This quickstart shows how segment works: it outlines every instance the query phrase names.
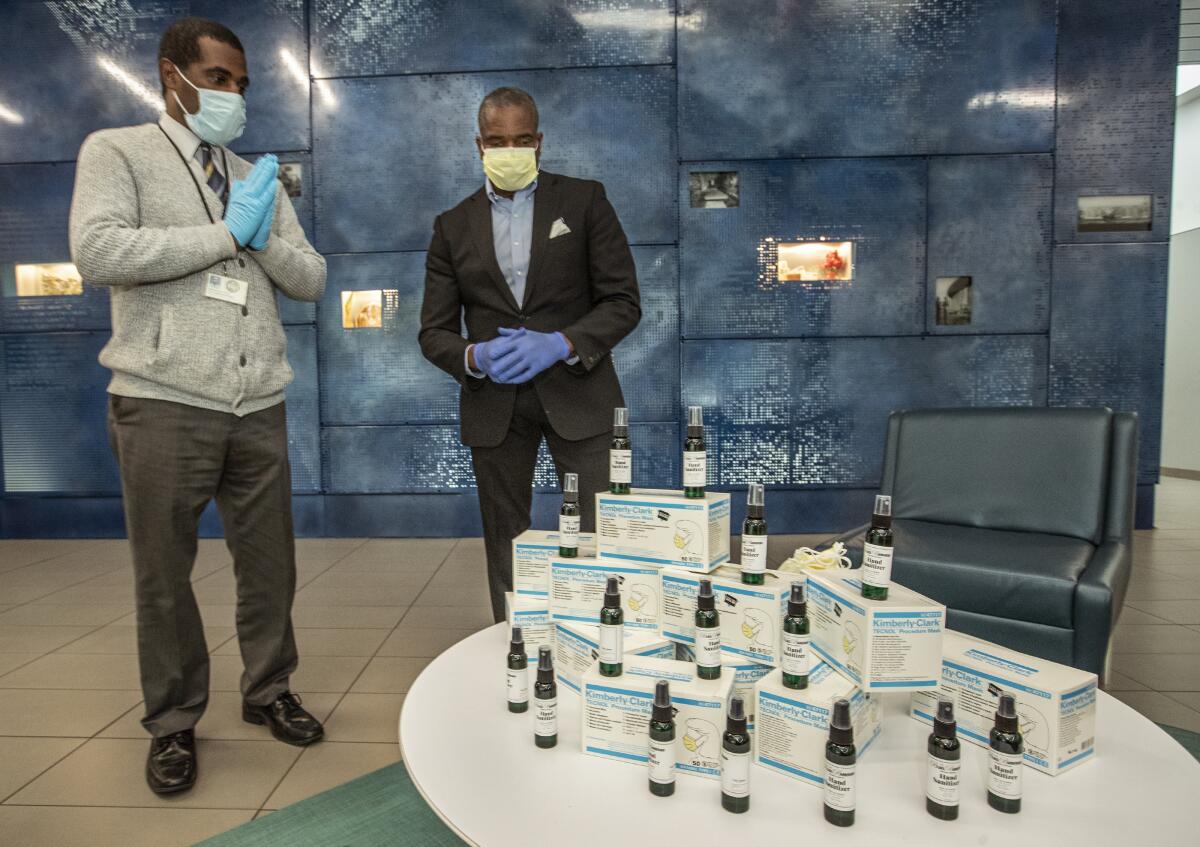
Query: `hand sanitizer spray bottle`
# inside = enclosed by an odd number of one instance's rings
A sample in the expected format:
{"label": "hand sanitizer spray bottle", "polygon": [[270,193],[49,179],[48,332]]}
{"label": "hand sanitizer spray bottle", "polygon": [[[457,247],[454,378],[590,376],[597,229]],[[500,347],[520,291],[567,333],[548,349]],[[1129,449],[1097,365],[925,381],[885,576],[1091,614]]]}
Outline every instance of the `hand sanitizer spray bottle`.
{"label": "hand sanitizer spray bottle", "polygon": [[877,495],[870,529],[866,534],[861,572],[862,596],[867,599],[882,600],[887,599],[891,576],[893,555],[892,510],[892,498],[887,495]]}
{"label": "hand sanitizer spray bottle", "polygon": [[848,827],[854,825],[856,798],[856,768],[857,752],[854,744],[849,701],[845,699],[839,699],[834,704],[829,727],[829,738],[826,745],[824,784],[824,818],[835,826]]}
{"label": "hand sanitizer spray bottle", "polygon": [[610,450],[610,494],[630,494],[632,470],[632,460],[631,443],[629,437],[629,416],[627,407],[614,408],[613,435]]}
{"label": "hand sanitizer spray bottle", "polygon": [[660,680],[656,682],[651,719],[649,723],[649,753],[648,760],[650,793],[664,797],[673,795],[675,791],[675,746],[676,728],[668,681]]}
{"label": "hand sanitizer spray bottle", "polygon": [[563,487],[563,502],[560,510],[559,529],[560,556],[564,558],[574,558],[578,556],[578,550],[581,514],[579,503],[578,475],[574,473],[565,473]]}
{"label": "hand sanitizer spray bottle", "polygon": [[707,473],[706,450],[704,438],[703,411],[702,406],[689,406],[687,432],[683,455],[683,481],[685,498],[704,499]]}
{"label": "hand sanitizer spray bottle", "polygon": [[994,726],[990,733],[989,767],[987,797],[988,803],[992,808],[1005,813],[1014,814],[1020,812],[1022,793],[1022,772],[1024,765],[1024,742],[1019,730],[1018,718],[1015,707],[1015,696],[1002,692],[994,720]]}
{"label": "hand sanitizer spray bottle", "polygon": [[695,616],[695,645],[694,649],[698,677],[705,679],[718,679],[721,675],[721,637],[719,613],[715,608],[715,596],[713,592],[711,580],[701,579],[700,583]]}
{"label": "hand sanitizer spray bottle", "polygon": [[960,743],[957,738],[953,703],[949,700],[939,698],[933,730],[927,742],[928,764],[926,794],[926,807],[929,814],[941,820],[954,820],[958,818],[959,808],[960,763],[961,752]]}
{"label": "hand sanitizer spray bottle", "polygon": [[529,685],[528,660],[521,627],[513,626],[511,634],[510,648],[507,658],[507,691],[508,711],[516,713],[522,713],[528,711]]}
{"label": "hand sanitizer spray bottle", "polygon": [[617,577],[607,577],[604,602],[600,615],[600,634],[599,667],[601,675],[609,677],[617,677],[623,673],[623,612]]}
{"label": "hand sanitizer spray bottle", "polygon": [[726,729],[722,737],[721,774],[722,805],[725,810],[735,813],[744,813],[750,808],[750,767],[751,751],[743,700],[741,696],[733,696],[730,701]]}
{"label": "hand sanitizer spray bottle", "polygon": [[783,624],[782,651],[782,682],[785,687],[798,690],[807,688],[810,666],[810,626],[806,608],[806,597],[807,577],[791,582],[787,611]]}
{"label": "hand sanitizer spray bottle", "polygon": [[551,748],[557,745],[557,687],[550,646],[540,646],[539,651],[537,678],[534,688],[535,708],[534,720],[535,724],[535,744],[541,748]]}
{"label": "hand sanitizer spray bottle", "polygon": [[765,490],[761,483],[751,483],[748,490],[747,501],[747,516],[743,525],[741,549],[741,579],[744,584],[757,585],[764,585],[767,555],[768,537],[767,523],[764,518]]}

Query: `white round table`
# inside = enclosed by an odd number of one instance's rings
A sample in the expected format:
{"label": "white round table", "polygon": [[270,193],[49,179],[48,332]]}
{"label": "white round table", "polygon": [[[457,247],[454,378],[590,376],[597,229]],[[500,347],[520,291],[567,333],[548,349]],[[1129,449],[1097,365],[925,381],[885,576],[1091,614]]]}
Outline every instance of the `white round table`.
{"label": "white round table", "polygon": [[1025,768],[1023,810],[1015,816],[992,811],[985,798],[986,750],[964,741],[960,818],[949,823],[926,814],[924,795],[927,727],[906,716],[907,695],[885,695],[882,733],[859,762],[857,823],[842,830],[823,821],[823,791],[754,765],[750,811],[737,816],[721,809],[719,781],[679,773],[675,796],[661,799],[648,793],[646,767],[610,761],[581,753],[579,697],[567,686],[559,684],[559,742],[547,751],[534,745],[532,715],[507,712],[505,682],[506,628],[502,623],[471,636],[443,653],[424,670],[406,697],[399,724],[401,751],[412,781],[435,812],[467,842],[477,845],[665,846],[681,844],[764,845],[801,843],[816,836],[840,844],[948,843],[944,839],[975,845],[1143,844],[1198,844],[1200,833],[1194,818],[1200,799],[1200,764],[1155,724],[1104,692],[1097,697],[1096,759],[1054,778]]}

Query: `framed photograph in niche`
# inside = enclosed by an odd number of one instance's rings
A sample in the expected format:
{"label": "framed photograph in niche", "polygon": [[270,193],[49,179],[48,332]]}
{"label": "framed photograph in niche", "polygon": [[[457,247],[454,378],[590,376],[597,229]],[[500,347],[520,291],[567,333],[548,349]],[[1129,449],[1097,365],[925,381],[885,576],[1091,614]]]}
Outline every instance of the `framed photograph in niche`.
{"label": "framed photograph in niche", "polygon": [[739,196],[739,172],[697,172],[689,172],[689,189],[690,207],[695,208],[712,208],[717,209],[738,207],[740,203]]}
{"label": "framed photograph in niche", "polygon": [[361,290],[359,291],[341,291],[342,315],[342,325],[343,329],[383,328],[383,290]]}
{"label": "framed photograph in niche", "polygon": [[5,267],[2,273],[2,286],[4,297],[15,297],[79,296],[83,294],[83,281],[75,265],[68,262],[54,262],[52,263],[38,263],[16,264]]}
{"label": "framed photograph in niche", "polygon": [[279,166],[279,178],[288,197],[295,198],[302,196],[303,166],[300,162],[282,162]]}
{"label": "framed photograph in niche", "polygon": [[936,307],[936,324],[940,326],[962,326],[971,324],[971,302],[972,276],[948,276],[937,278],[935,287]]}
{"label": "framed photograph in niche", "polygon": [[809,281],[848,281],[853,279],[853,242],[847,241],[838,242],[832,241],[781,242],[776,245],[776,262],[777,278],[779,282]]}
{"label": "framed photograph in niche", "polygon": [[1152,195],[1108,195],[1082,196],[1077,197],[1077,232],[1088,232],[1148,231],[1152,229]]}

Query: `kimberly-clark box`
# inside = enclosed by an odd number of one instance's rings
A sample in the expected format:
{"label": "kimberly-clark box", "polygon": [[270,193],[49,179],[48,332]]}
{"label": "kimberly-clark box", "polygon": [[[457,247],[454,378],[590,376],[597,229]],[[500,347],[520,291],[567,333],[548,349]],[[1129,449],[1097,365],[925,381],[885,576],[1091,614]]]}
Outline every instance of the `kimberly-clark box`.
{"label": "kimberly-clark box", "polygon": [[850,701],[855,744],[861,757],[879,734],[881,718],[881,704],[878,696],[864,692],[824,663],[817,663],[811,668],[808,688],[800,690],[789,689],[782,684],[782,669],[775,669],[756,684],[755,761],[761,766],[815,785],[824,784],[825,745],[828,739],[828,728],[833,702],[843,698]]}
{"label": "kimberly-clark box", "polygon": [[1025,742],[1025,763],[1053,776],[1094,757],[1096,674],[1024,654],[950,630],[944,634],[941,685],[937,690],[917,692],[912,695],[911,715],[931,724],[939,696],[954,700],[959,735],[986,748],[1001,691],[1015,695],[1020,730]]}
{"label": "kimberly-clark box", "polygon": [[[559,556],[559,533],[539,530],[527,530],[512,541],[514,592],[518,597],[546,602],[549,595],[549,570],[551,560]],[[595,556],[595,534],[582,532],[579,537],[579,556]]]}
{"label": "kimberly-clark box", "polygon": [[679,567],[700,572],[710,572],[729,559],[730,526],[730,494],[709,492],[703,499],[688,499],[680,492],[634,488],[630,495],[596,494],[598,556],[605,560]]}
{"label": "kimberly-clark box", "polygon": [[[579,693],[582,676],[599,657],[599,626],[560,621],[555,624],[554,650],[557,679]],[[673,659],[675,654],[674,643],[652,632],[625,628],[623,640],[624,655]]]}
{"label": "kimberly-clark box", "polygon": [[791,581],[789,575],[767,570],[764,584],[760,586],[743,584],[737,568],[722,568],[712,574],[702,575],[676,568],[664,568],[661,573],[661,592],[663,600],[661,631],[665,637],[687,644],[694,643],[694,616],[700,579],[711,579],[716,597],[716,607],[720,614],[722,651],[724,657],[736,662],[748,660],[776,667],[781,661],[782,620],[785,616]]}
{"label": "kimberly-clark box", "polygon": [[538,602],[526,600],[515,596],[512,592],[506,592],[505,597],[506,618],[509,630],[506,639],[511,636],[512,626],[521,626],[527,657],[531,666],[536,666],[539,647],[544,645],[553,648],[555,639],[554,624],[550,617],[549,608],[545,600]]}
{"label": "kimberly-clark box", "polygon": [[862,688],[869,690],[914,690],[935,688],[941,675],[942,635],[945,624],[945,606],[892,582],[887,600],[870,600],[862,597],[857,571],[809,572],[807,606],[814,652]]}
{"label": "kimberly-clark box", "polygon": [[695,674],[695,666],[673,660],[626,656],[622,676],[612,678],[600,676],[598,662],[583,677],[582,742],[583,752],[614,760],[645,765],[648,753],[648,726],[656,681],[662,679],[669,681],[676,722],[676,766],[679,771],[719,779],[722,735],[733,676],[725,673],[719,680],[701,680]]}
{"label": "kimberly-clark box", "polygon": [[565,559],[553,558],[550,567],[550,612],[553,620],[598,625],[608,577],[617,577],[620,588],[625,627],[658,631],[661,603],[661,584],[658,566],[647,564],[622,563],[586,558]]}
{"label": "kimberly-clark box", "polygon": [[[732,674],[734,679],[731,696],[741,696],[752,726],[755,706],[755,686],[758,680],[770,673],[775,669],[770,666],[746,660],[735,660],[725,657],[722,662],[722,675]],[[679,662],[695,663],[694,646],[673,641],[675,648],[674,658]]]}

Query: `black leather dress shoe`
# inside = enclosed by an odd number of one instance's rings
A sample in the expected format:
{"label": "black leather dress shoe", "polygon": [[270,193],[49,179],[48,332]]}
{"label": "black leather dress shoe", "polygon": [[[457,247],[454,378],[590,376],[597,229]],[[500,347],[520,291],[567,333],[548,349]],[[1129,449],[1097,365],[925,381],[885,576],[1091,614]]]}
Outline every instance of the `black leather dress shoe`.
{"label": "black leather dress shoe", "polygon": [[174,734],[152,739],[146,766],[147,783],[152,791],[160,795],[172,794],[190,789],[195,783],[198,771],[195,741],[193,730],[186,730]]}
{"label": "black leather dress shoe", "polygon": [[301,698],[290,692],[284,692],[271,704],[264,706],[257,706],[243,701],[243,719],[249,723],[268,726],[273,736],[282,742],[297,746],[305,746],[321,739],[324,733],[322,723],[301,707]]}

